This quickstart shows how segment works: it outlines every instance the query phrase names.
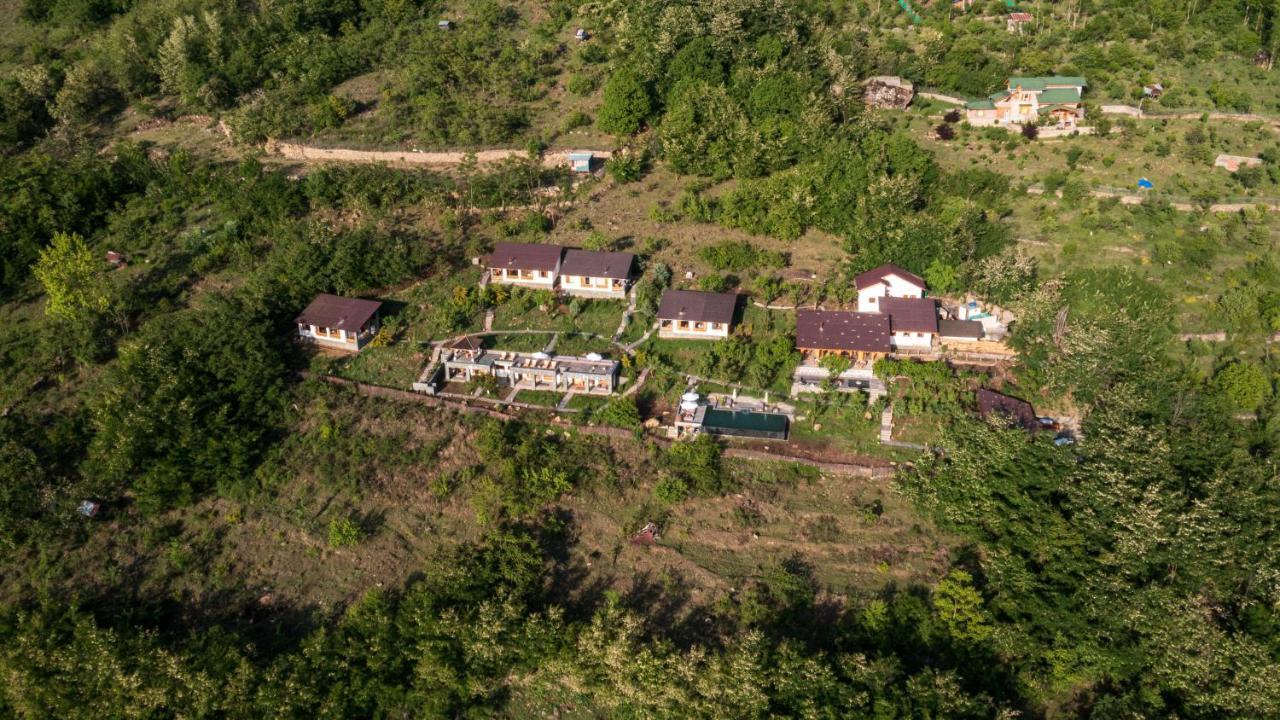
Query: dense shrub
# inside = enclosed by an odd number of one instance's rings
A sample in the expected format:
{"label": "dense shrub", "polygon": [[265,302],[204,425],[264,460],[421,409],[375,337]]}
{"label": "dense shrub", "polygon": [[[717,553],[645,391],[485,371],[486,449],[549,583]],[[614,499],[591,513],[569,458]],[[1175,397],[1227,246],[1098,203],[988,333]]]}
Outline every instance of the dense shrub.
{"label": "dense shrub", "polygon": [[780,251],[762,250],[745,241],[724,241],[717,244],[704,247],[699,250],[700,257],[717,270],[726,271],[740,271],[757,268],[778,268],[785,267],[787,263],[786,255]]}

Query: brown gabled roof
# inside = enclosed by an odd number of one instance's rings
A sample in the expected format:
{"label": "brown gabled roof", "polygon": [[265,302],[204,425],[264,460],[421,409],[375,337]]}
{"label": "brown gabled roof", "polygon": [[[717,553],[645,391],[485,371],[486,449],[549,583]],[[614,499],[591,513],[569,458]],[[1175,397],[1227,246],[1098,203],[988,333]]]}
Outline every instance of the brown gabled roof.
{"label": "brown gabled roof", "polygon": [[563,275],[618,279],[626,279],[630,277],[634,259],[634,254],[623,252],[606,252],[575,249],[567,249],[561,269]]}
{"label": "brown gabled roof", "polygon": [[980,388],[977,392],[977,401],[979,414],[985,419],[993,412],[1002,415],[1028,431],[1037,431],[1040,427],[1038,419],[1031,404],[1023,400],[1011,397],[995,391]]}
{"label": "brown gabled roof", "polygon": [[738,295],[730,293],[718,293],[683,290],[667,290],[663,295],[657,314],[658,319],[681,320],[699,322],[716,322],[728,324],[732,322]]}
{"label": "brown gabled roof", "polygon": [[892,332],[917,332],[938,333],[938,319],[936,301],[931,298],[907,298],[885,297],[880,300],[880,312],[889,316]]}
{"label": "brown gabled roof", "polygon": [[358,331],[376,314],[382,303],[378,301],[353,298],[347,298],[329,294],[320,294],[310,303],[296,319],[296,323],[339,330]]}
{"label": "brown gabled roof", "polygon": [[963,338],[977,340],[981,338],[983,331],[982,322],[970,320],[943,320],[938,321],[939,333],[943,338]]}
{"label": "brown gabled roof", "polygon": [[557,245],[543,244],[497,243],[489,259],[488,267],[541,271],[555,271],[564,249]]}
{"label": "brown gabled roof", "polygon": [[482,349],[482,343],[479,338],[471,336],[464,336],[449,344],[448,347],[452,349],[474,351]]}
{"label": "brown gabled roof", "polygon": [[878,352],[890,352],[890,319],[883,314],[842,311],[829,311],[798,309],[796,313],[796,347],[802,350],[832,350]]}
{"label": "brown gabled roof", "polygon": [[910,282],[923,289],[927,287],[924,279],[894,264],[889,263],[859,274],[855,278],[856,289],[861,290],[883,281],[888,275],[893,275]]}

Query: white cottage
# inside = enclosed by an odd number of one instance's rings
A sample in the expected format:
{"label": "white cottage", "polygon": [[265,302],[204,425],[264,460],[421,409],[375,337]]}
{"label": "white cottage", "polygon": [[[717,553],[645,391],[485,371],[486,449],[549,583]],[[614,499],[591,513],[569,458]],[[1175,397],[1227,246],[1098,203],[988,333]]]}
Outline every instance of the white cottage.
{"label": "white cottage", "polygon": [[563,252],[563,248],[557,245],[541,244],[498,243],[489,258],[488,269],[491,281],[498,284],[517,285],[550,290],[554,288],[560,271]]}
{"label": "white cottage", "polygon": [[885,297],[907,298],[922,298],[926,287],[925,282],[921,277],[892,264],[886,264],[855,276],[855,283],[858,293],[858,312],[880,312],[880,301]]}
{"label": "white cottage", "polygon": [[663,296],[657,314],[659,325],[659,338],[677,338],[719,340],[729,336],[737,301],[737,295],[730,293],[718,293],[682,290],[667,290]]}
{"label": "white cottage", "polygon": [[379,327],[379,311],[382,304],[377,301],[342,297],[328,294],[321,294],[316,297],[296,319],[299,337],[329,348],[358,353],[376,334]]}
{"label": "white cottage", "polygon": [[566,294],[587,297],[624,299],[631,284],[635,255],[624,252],[607,252],[572,249],[566,249],[560,272],[560,289]]}

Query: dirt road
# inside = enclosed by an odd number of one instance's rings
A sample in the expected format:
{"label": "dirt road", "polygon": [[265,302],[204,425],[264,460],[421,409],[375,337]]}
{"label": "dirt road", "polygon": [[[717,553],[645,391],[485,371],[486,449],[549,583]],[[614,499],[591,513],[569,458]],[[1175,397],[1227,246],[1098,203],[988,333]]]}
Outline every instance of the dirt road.
{"label": "dirt road", "polygon": [[[1208,205],[1208,212],[1223,212],[1227,213],[1236,212],[1252,208],[1262,207],[1272,211],[1280,210],[1280,205],[1264,202],[1254,203],[1220,203]],[[1099,198],[1118,198],[1122,205],[1141,205],[1147,198],[1141,195],[1127,194],[1112,190],[1100,189],[1091,189],[1089,195]],[[1186,212],[1198,211],[1203,208],[1196,204],[1184,202],[1171,202],[1170,205],[1173,209]],[[1039,195],[1044,193],[1043,188],[1033,186],[1026,189],[1028,194]],[[1061,198],[1061,190],[1056,195]]]}
{"label": "dirt road", "polygon": [[[267,151],[289,159],[305,162],[338,162],[377,163],[400,166],[450,167],[462,164],[466,160],[468,153],[456,151],[434,152],[424,152],[408,150],[380,151],[368,151],[338,148],[324,148],[292,143],[275,142],[266,144]],[[529,155],[525,149],[495,149],[472,152],[478,164],[493,164],[512,158],[528,159]],[[542,164],[547,167],[559,167],[567,165],[570,151],[546,152],[542,157]],[[595,157],[607,159],[613,155],[611,151],[589,150]]]}

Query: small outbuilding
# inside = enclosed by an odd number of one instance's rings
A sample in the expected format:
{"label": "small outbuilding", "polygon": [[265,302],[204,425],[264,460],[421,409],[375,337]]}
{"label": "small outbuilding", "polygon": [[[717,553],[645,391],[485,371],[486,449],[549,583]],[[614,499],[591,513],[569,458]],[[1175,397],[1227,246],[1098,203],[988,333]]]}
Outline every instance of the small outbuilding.
{"label": "small outbuilding", "polygon": [[945,342],[976,342],[983,337],[983,326],[981,322],[973,320],[953,320],[943,319],[938,321],[938,330],[940,338]]}
{"label": "small outbuilding", "polygon": [[1007,19],[1006,28],[1009,33],[1016,33],[1021,34],[1024,26],[1034,22],[1034,18],[1030,13],[1020,12],[1014,12],[1009,15]]}
{"label": "small outbuilding", "polygon": [[589,35],[587,31],[583,28],[580,27],[576,29],[574,36],[578,41],[585,41],[589,39]]}
{"label": "small outbuilding", "polygon": [[569,164],[572,171],[578,173],[589,173],[593,171],[594,167],[594,154],[587,151],[578,151],[568,153]]}
{"label": "small outbuilding", "polygon": [[359,352],[376,334],[379,328],[379,313],[382,303],[378,301],[321,294],[316,297],[296,319],[299,337],[326,347],[351,352]]}
{"label": "small outbuilding", "polygon": [[447,19],[443,19],[438,21],[437,26],[438,29],[447,31],[453,29],[454,25],[452,21]]}
{"label": "small outbuilding", "polygon": [[1162,83],[1152,83],[1144,86],[1143,91],[1144,96],[1151,99],[1158,99],[1162,96],[1164,89]]}

